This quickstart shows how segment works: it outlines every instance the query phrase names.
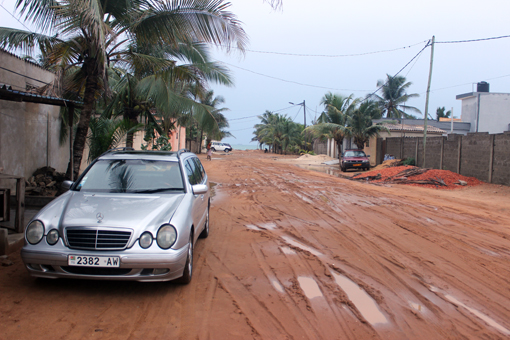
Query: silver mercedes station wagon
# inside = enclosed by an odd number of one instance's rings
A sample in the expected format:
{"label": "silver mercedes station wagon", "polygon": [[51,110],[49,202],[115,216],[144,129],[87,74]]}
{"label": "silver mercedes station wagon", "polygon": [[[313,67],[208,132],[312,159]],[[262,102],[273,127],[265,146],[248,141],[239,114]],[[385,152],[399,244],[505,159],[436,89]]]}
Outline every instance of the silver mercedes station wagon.
{"label": "silver mercedes station wagon", "polygon": [[177,279],[180,283],[189,283],[192,278],[194,245],[198,238],[206,238],[209,233],[209,218],[210,196],[207,176],[201,163],[196,155],[186,150],[175,152],[120,150],[115,149],[105,153],[93,162],[75,182],[66,182],[69,190],[44,207],[29,223],[25,232],[25,244],[20,253],[31,276],[49,278],[69,278],[150,281],[165,281]]}

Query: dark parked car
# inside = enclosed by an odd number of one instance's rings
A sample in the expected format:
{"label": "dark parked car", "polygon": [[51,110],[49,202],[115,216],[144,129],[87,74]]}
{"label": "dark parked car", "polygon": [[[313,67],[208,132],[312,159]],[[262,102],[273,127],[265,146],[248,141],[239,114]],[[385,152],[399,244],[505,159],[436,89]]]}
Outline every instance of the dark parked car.
{"label": "dark parked car", "polygon": [[193,252],[195,243],[199,237],[206,238],[209,233],[209,217],[210,195],[207,176],[201,163],[195,154],[182,149],[178,152],[114,150],[104,154],[94,161],[75,182],[64,182],[71,188],[42,209],[28,224],[25,234],[25,244],[21,252],[22,258],[30,274],[35,277],[151,281],[165,281],[177,279],[183,284],[191,281],[193,266]]}
{"label": "dark parked car", "polygon": [[359,169],[368,170],[370,167],[370,161],[368,157],[363,150],[346,150],[342,155],[340,163],[340,167],[343,172],[349,169]]}

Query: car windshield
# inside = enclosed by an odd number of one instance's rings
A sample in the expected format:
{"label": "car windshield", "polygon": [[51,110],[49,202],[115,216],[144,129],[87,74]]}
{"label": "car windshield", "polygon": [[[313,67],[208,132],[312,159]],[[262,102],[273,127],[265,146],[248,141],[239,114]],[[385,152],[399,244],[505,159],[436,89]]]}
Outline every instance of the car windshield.
{"label": "car windshield", "polygon": [[362,151],[346,151],[344,155],[344,157],[366,157],[365,153]]}
{"label": "car windshield", "polygon": [[183,183],[180,166],[178,162],[146,160],[99,160],[93,165],[76,186],[76,190],[89,192],[134,193],[145,193],[183,191]]}

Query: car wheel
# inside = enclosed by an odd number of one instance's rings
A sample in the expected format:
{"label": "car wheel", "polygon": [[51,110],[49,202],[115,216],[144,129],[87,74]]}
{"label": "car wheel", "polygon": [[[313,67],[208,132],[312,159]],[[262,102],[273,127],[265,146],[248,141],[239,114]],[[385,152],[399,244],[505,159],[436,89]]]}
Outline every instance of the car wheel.
{"label": "car wheel", "polygon": [[216,150],[213,146],[211,149],[214,153]]}
{"label": "car wheel", "polygon": [[184,270],[182,277],[178,278],[176,281],[181,284],[186,284],[190,283],[192,277],[193,269],[193,234],[192,235],[191,233],[188,247],[188,251],[187,258]]}
{"label": "car wheel", "polygon": [[207,238],[209,234],[209,223],[210,225],[209,216],[209,205],[208,205],[206,217],[206,220],[205,225],[203,230],[199,236],[199,238]]}
{"label": "car wheel", "polygon": [[344,167],[340,167],[341,171],[344,172],[346,171],[346,168]]}

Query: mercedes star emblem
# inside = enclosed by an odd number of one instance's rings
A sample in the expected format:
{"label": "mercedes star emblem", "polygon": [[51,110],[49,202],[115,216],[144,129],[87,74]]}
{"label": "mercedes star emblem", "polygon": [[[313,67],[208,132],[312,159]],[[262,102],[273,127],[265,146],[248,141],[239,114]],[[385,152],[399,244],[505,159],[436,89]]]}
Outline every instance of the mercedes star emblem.
{"label": "mercedes star emblem", "polygon": [[100,213],[97,213],[96,217],[98,221],[98,223],[101,223],[102,219],[103,221],[104,216],[103,214],[99,212]]}

